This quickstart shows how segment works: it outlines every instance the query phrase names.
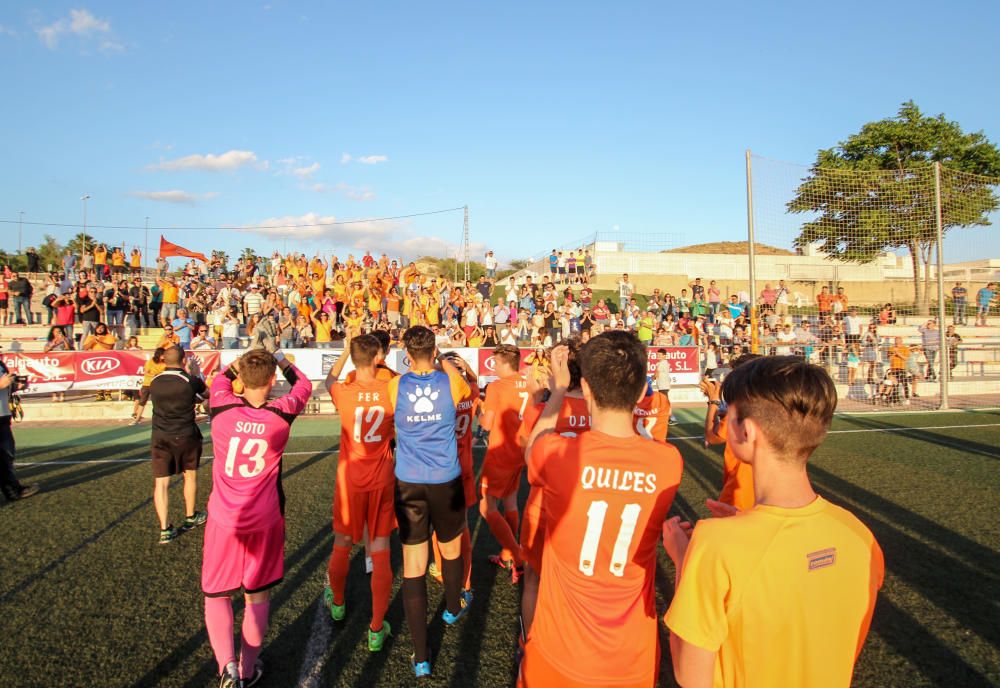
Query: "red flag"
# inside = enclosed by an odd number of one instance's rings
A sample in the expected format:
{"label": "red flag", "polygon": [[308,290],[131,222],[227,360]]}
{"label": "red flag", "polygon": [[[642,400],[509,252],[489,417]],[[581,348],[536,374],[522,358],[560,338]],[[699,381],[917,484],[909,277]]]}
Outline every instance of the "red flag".
{"label": "red flag", "polygon": [[160,242],[159,257],[164,258],[175,256],[192,258],[206,262],[208,260],[204,254],[191,251],[173,243],[168,241],[161,235]]}

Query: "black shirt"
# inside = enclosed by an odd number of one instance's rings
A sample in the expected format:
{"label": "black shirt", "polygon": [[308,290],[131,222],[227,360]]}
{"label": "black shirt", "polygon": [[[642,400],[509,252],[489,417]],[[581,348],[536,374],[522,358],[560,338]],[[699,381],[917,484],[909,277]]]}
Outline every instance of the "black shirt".
{"label": "black shirt", "polygon": [[83,311],[83,307],[88,306],[94,302],[90,295],[82,296],[78,294],[75,300],[76,308],[80,322],[100,322],[100,312],[98,307]]}
{"label": "black shirt", "polygon": [[17,296],[28,298],[32,297],[33,287],[29,281],[29,280],[23,277],[19,277],[15,279],[8,281],[8,289],[12,297]]}
{"label": "black shirt", "polygon": [[149,390],[153,408],[152,429],[154,434],[177,436],[200,436],[200,431],[195,421],[195,405],[205,393],[206,387],[203,381],[178,368],[168,368],[152,379]]}

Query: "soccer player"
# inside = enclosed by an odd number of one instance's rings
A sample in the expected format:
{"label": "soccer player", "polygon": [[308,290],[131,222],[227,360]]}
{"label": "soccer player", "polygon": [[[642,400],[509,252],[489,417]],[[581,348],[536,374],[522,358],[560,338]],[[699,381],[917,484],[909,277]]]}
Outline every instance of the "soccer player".
{"label": "soccer player", "polygon": [[[705,446],[725,444],[723,459],[723,484],[718,500],[706,500],[706,504],[715,513],[721,508],[726,511],[725,507],[719,507],[718,503],[730,506],[742,511],[752,510],[755,503],[753,472],[750,465],[740,461],[731,450],[727,441],[728,431],[728,414],[724,410],[720,383],[716,380],[705,377],[698,386],[708,398],[704,426]],[[733,370],[760,355],[748,353],[735,358],[730,364]]]}
{"label": "soccer player", "polygon": [[[479,397],[478,376],[468,363],[455,352],[442,354],[463,376],[469,387],[469,394],[460,401],[456,410],[456,438],[465,496],[466,527],[462,534],[462,554],[464,566],[463,589],[471,595],[471,575],[472,555],[471,536],[468,526],[468,509],[477,505],[479,501],[473,461],[472,443],[473,439],[472,423],[479,405]],[[432,544],[435,562],[431,565],[430,572],[432,577],[439,582],[443,582],[441,575],[442,557],[436,531],[432,536]]]}
{"label": "soccer player", "polygon": [[427,542],[432,526],[440,541],[446,609],[441,618],[451,626],[466,614],[473,598],[461,589],[464,566],[461,548],[461,535],[466,526],[465,498],[456,440],[456,407],[471,393],[468,384],[446,359],[439,359],[441,368],[435,368],[436,349],[434,332],[423,326],[413,326],[404,333],[403,344],[411,362],[410,371],[389,381],[389,394],[396,432],[395,507],[400,539],[403,545],[403,569],[402,595],[404,610],[414,647],[411,664],[417,678],[430,676],[431,670],[427,645],[427,601],[426,574],[428,555]]}
{"label": "soccer player", "polygon": [[[521,526],[520,541],[525,559],[524,574],[521,605],[523,630],[525,634],[529,632],[533,621],[542,566],[545,525],[542,503],[542,488],[533,484],[526,502]],[[590,413],[581,389],[581,373],[578,361],[579,339],[573,338],[567,340],[567,362],[570,378],[555,424],[554,431],[565,437],[573,437],[589,429],[591,422]],[[545,407],[544,403],[529,406],[525,412],[519,435],[521,446],[526,445]]]}
{"label": "soccer player", "polygon": [[[511,571],[512,582],[517,583],[523,571],[523,556],[515,534],[518,530],[518,514],[517,495],[524,466],[524,456],[517,439],[524,412],[531,396],[527,381],[519,372],[521,351],[513,345],[500,345],[494,351],[495,371],[499,378],[487,386],[480,425],[490,434],[482,472],[480,511],[495,538],[502,546],[501,554],[489,556],[490,562]],[[504,510],[502,515],[498,509],[502,501]]]}
{"label": "soccer player", "polygon": [[[175,539],[179,533],[205,523],[206,514],[195,510],[197,491],[197,473],[202,453],[202,434],[195,420],[195,405],[202,401],[206,390],[204,382],[200,378],[189,375],[184,369],[184,351],[178,346],[172,346],[164,352],[162,360],[165,368],[150,381],[149,395],[153,402],[153,412],[151,438],[151,460],[154,479],[154,505],[160,525],[159,544],[166,544]],[[182,472],[184,477],[185,518],[179,530],[168,523],[170,477]]]}
{"label": "soccer player", "polygon": [[664,547],[678,569],[676,592],[664,620],[671,631],[670,644],[676,681],[683,686],[850,686],[854,664],[865,640],[884,571],[883,553],[869,530],[851,513],[824,500],[813,491],[807,472],[807,459],[825,438],[838,400],[834,384],[824,369],[791,356],[756,358],[735,369],[723,382],[722,392],[729,405],[728,445],[739,460],[752,465],[757,506],[747,514],[699,521],[691,536],[676,516],[663,525]]}
{"label": "soccer player", "polygon": [[[305,409],[312,393],[312,383],[280,353],[253,349],[213,379],[211,395],[213,454],[213,485],[208,508],[210,513],[205,531],[202,575],[207,633],[220,671],[220,688],[248,688],[259,681],[263,670],[257,660],[268,624],[270,589],[282,580],[284,569],[284,494],[281,484],[282,458],[293,420]],[[241,653],[237,664],[233,638],[233,610],[229,596],[243,589],[246,603],[242,624]],[[276,365],[291,386],[291,392],[275,400],[267,401],[274,382]],[[238,380],[243,384],[242,398],[233,394],[233,383]]]}
{"label": "soccer player", "polygon": [[633,412],[636,432],[642,437],[660,442],[666,442],[668,434],[671,415],[671,405],[667,395],[659,391],[653,390],[652,385],[647,383],[645,394],[635,407]]}
{"label": "soccer player", "polygon": [[571,380],[566,347],[557,347],[553,353],[553,391],[525,449],[530,483],[542,487],[545,526],[542,572],[535,615],[526,645],[518,685],[527,687],[654,686],[659,668],[654,586],[657,544],[663,522],[679,487],[683,463],[677,448],[638,437],[633,426],[633,410],[646,388],[647,353],[633,334],[614,330],[592,338],[580,349],[581,387],[591,418],[591,429],[575,437],[563,437],[553,431]]}
{"label": "soccer player", "polygon": [[[326,387],[341,419],[340,447],[333,510],[334,545],[328,568],[329,585],[324,593],[333,620],[342,621],[347,613],[344,596],[352,544],[364,540],[366,529],[370,539],[370,555],[373,563],[371,584],[372,616],[368,631],[368,647],[371,652],[380,651],[392,628],[383,620],[388,606],[393,576],[389,559],[389,537],[395,528],[393,510],[393,459],[391,442],[393,437],[393,418],[388,395],[388,380],[379,378],[377,364],[381,351],[380,343],[373,335],[364,335],[349,341],[349,349],[331,369],[326,380]],[[353,380],[342,383],[337,381],[349,357],[355,365]]]}

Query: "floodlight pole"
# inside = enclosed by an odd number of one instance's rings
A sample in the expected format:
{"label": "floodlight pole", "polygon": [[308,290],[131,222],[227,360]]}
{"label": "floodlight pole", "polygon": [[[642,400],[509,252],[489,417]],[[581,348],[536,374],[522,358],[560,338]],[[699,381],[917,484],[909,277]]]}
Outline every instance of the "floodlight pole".
{"label": "floodlight pole", "polygon": [[745,152],[746,168],[747,223],[748,240],[749,288],[751,336],[751,353],[758,353],[759,345],[759,337],[757,323],[755,264],[755,247],[753,209],[752,178],[751,150],[747,148]]}
{"label": "floodlight pole", "polygon": [[469,244],[470,240],[469,225],[469,212],[467,204],[464,208],[464,220],[463,241],[464,263],[464,278],[466,282],[470,281],[470,267]]}
{"label": "floodlight pole", "polygon": [[148,245],[149,247],[148,238],[149,222],[149,218],[147,215],[145,218],[145,236],[144,243],[143,262],[143,266],[148,269]]}
{"label": "floodlight pole", "polygon": [[950,354],[946,335],[945,318],[944,270],[943,257],[943,219],[941,195],[941,162],[934,162],[936,242],[937,279],[938,293],[939,363],[938,377],[940,388],[940,409],[945,410],[949,408],[949,400]]}
{"label": "floodlight pole", "polygon": [[19,211],[18,234],[18,255],[20,256],[22,253],[22,227],[24,211]]}

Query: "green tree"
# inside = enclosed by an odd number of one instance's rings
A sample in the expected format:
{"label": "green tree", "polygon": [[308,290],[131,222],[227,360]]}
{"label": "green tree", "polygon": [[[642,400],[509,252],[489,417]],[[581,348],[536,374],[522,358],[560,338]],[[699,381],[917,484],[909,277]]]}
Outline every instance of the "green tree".
{"label": "green tree", "polygon": [[250,261],[255,261],[256,257],[256,254],[253,248],[249,247],[245,247],[241,252],[240,256],[240,260],[245,262]]}
{"label": "green tree", "polygon": [[75,235],[70,241],[67,246],[75,255],[80,256],[93,250],[97,243],[96,239],[90,235],[81,232]]}
{"label": "green tree", "polygon": [[43,243],[38,246],[36,250],[39,255],[41,267],[46,270],[52,264],[52,269],[57,272],[61,270],[63,253],[64,249],[52,235],[45,234]]}
{"label": "green tree", "polygon": [[531,261],[527,259],[514,259],[509,262],[510,268],[514,271],[518,271],[527,268]]}
{"label": "green tree", "polygon": [[[927,268],[936,239],[936,213],[934,193],[934,163],[942,164],[942,232],[959,227],[990,225],[989,214],[1000,207],[995,188],[1000,179],[1000,150],[981,132],[965,133],[958,123],[946,119],[944,115],[927,116],[911,101],[902,104],[896,116],[865,124],[860,130],[834,148],[819,151],[808,176],[804,179],[787,208],[792,213],[818,213],[816,218],[805,223],[794,243],[800,248],[816,242],[825,254],[843,262],[869,263],[886,250],[907,250],[913,266],[914,302],[926,312],[929,297]],[[921,265],[925,282],[921,285]]]}

